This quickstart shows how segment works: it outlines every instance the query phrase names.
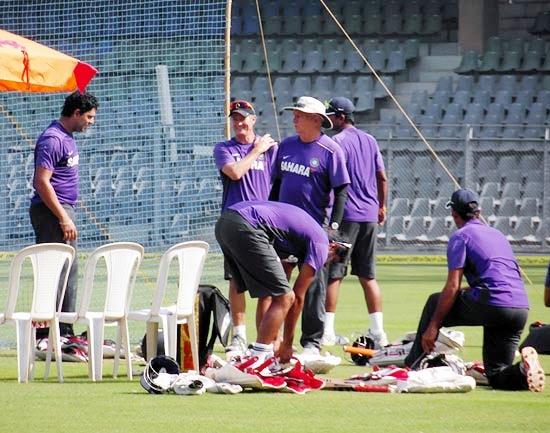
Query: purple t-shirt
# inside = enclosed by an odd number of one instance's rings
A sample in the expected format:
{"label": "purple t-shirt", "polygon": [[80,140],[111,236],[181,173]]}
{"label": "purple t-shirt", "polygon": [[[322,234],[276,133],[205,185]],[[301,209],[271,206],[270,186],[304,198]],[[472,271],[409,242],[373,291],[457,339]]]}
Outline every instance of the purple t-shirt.
{"label": "purple t-shirt", "polygon": [[[59,121],[55,120],[48,127],[39,137],[36,144],[34,153],[35,163],[35,169],[41,167],[53,172],[50,182],[60,203],[75,206],[78,198],[78,173],[79,155],[76,143],[72,135],[65,130]],[[36,190],[31,200],[32,203],[38,203],[43,201]]]}
{"label": "purple t-shirt", "polygon": [[245,157],[253,148],[253,144],[242,144],[234,139],[218,143],[214,149],[214,157],[216,165],[220,172],[223,186],[222,211],[233,204],[243,201],[258,200],[267,200],[271,187],[271,174],[274,167],[278,146],[275,145],[266,152],[260,155],[253,164],[248,172],[240,179],[236,181],[232,180],[221,171],[224,165],[239,161]]}
{"label": "purple t-shirt", "polygon": [[351,183],[347,190],[348,194],[343,219],[347,221],[360,222],[378,222],[379,205],[376,173],[385,170],[383,160],[377,143],[374,137],[354,127],[347,127],[333,137],[334,141],[340,145],[345,156],[347,169],[350,177]]}
{"label": "purple t-shirt", "polygon": [[320,269],[326,261],[328,256],[328,238],[326,232],[303,210],[289,204],[270,201],[251,201],[234,204],[228,208],[237,212],[254,227],[264,230],[272,242],[275,249],[278,253],[290,254],[296,256],[300,262],[309,264],[316,270]]}
{"label": "purple t-shirt", "polygon": [[274,178],[280,178],[281,182],[279,194],[279,201],[292,204],[304,210],[322,225],[330,216],[333,198],[332,190],[337,187],[351,183],[345,164],[344,155],[341,148],[329,137],[323,134],[313,141],[308,143],[303,142],[298,136],[289,137],[282,141],[279,148],[274,174]]}
{"label": "purple t-shirt", "polygon": [[503,234],[497,230],[484,224],[478,220],[474,219],[469,221],[461,228],[453,233],[448,244],[447,250],[448,270],[462,269],[470,287],[468,294],[471,298],[481,303],[495,306],[513,308],[529,308],[528,299],[520,273],[520,270],[509,243]]}

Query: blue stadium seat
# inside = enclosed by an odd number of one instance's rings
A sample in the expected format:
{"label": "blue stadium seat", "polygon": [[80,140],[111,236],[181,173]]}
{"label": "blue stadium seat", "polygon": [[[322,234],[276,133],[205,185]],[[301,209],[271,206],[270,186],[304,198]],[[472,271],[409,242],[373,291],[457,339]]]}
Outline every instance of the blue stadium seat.
{"label": "blue stadium seat", "polygon": [[[293,15],[291,16],[285,16],[283,21],[281,34],[284,35],[291,36],[302,35],[302,17],[297,15]],[[318,34],[320,29],[320,24],[318,20],[315,21],[307,19],[305,23],[311,23],[318,26],[318,28],[314,29],[304,26],[303,33],[306,34]]]}
{"label": "blue stadium seat", "polygon": [[484,216],[489,217],[493,215],[495,215],[495,209],[494,198],[491,196],[486,196],[484,197],[482,196],[479,203],[480,205],[481,212]]}
{"label": "blue stadium seat", "polygon": [[346,54],[345,59],[345,63],[342,72],[345,73],[368,72],[369,70],[361,56],[355,51],[351,51]]}
{"label": "blue stadium seat", "polygon": [[405,53],[405,60],[407,61],[413,59],[419,58],[420,42],[418,39],[413,39],[409,38],[404,42],[403,47],[403,49]]}
{"label": "blue stadium seat", "polygon": [[422,15],[417,13],[408,14],[404,15],[404,21],[403,26],[399,34],[406,35],[417,35],[421,33],[423,20]]}
{"label": "blue stadium seat", "polygon": [[499,189],[500,189],[499,183],[495,182],[488,182],[483,185],[480,195],[482,197],[491,197],[495,199],[498,199],[500,195]]}
{"label": "blue stadium seat", "polygon": [[502,192],[502,197],[503,199],[508,197],[516,199],[519,199],[521,195],[521,184],[518,182],[509,182],[504,184]]}
{"label": "blue stadium seat", "polygon": [[427,243],[436,243],[447,244],[451,230],[447,225],[445,217],[434,217],[431,221],[428,229],[426,233],[426,239]]}
{"label": "blue stadium seat", "polygon": [[491,101],[492,95],[490,91],[486,90],[479,90],[474,93],[474,95],[473,102],[476,103],[480,104],[483,108],[487,108],[489,105]]}
{"label": "blue stadium seat", "polygon": [[538,199],[542,199],[543,193],[543,183],[540,181],[528,181],[525,186],[523,195],[525,198],[528,197],[533,197]]}
{"label": "blue stadium seat", "polygon": [[493,227],[498,230],[507,237],[511,235],[512,231],[511,225],[510,222],[510,218],[506,216],[499,216],[495,218],[495,222]]}
{"label": "blue stadium seat", "polygon": [[280,72],[289,73],[294,73],[300,71],[302,68],[303,61],[301,52],[297,50],[284,55],[284,58],[282,67]]}
{"label": "blue stadium seat", "polygon": [[340,50],[335,50],[329,55],[325,57],[325,65],[322,72],[337,72],[341,71],[344,67],[344,53]]}
{"label": "blue stadium seat", "polygon": [[432,95],[432,103],[436,104],[442,107],[443,108],[447,107],[451,98],[451,96],[450,92],[443,90],[436,90]]}
{"label": "blue stadium seat", "polygon": [[539,208],[537,198],[533,197],[524,197],[521,201],[519,212],[519,216],[534,217],[539,217]]}
{"label": "blue stadium seat", "polygon": [[347,94],[351,94],[353,86],[352,77],[340,75],[336,77],[334,84],[334,93],[336,96],[340,95],[344,96]]}
{"label": "blue stadium seat", "polygon": [[[329,36],[332,35],[343,35],[342,31],[332,18],[331,16],[326,16],[323,23],[321,30],[321,34]],[[353,24],[360,26],[358,27],[359,33],[361,29],[361,22],[357,22]],[[344,27],[348,33],[352,33],[351,29],[344,25]],[[311,16],[310,14],[305,16]]]}
{"label": "blue stadium seat", "polygon": [[498,90],[495,95],[495,103],[498,103],[504,106],[509,106],[512,102],[512,92],[508,90]]}
{"label": "blue stadium seat", "polygon": [[497,69],[498,71],[503,72],[517,71],[520,69],[522,60],[523,54],[522,52],[514,51],[505,51],[503,57],[502,62]]}
{"label": "blue stadium seat", "polygon": [[404,229],[404,220],[403,216],[390,216],[387,228],[387,236],[393,241],[397,240],[396,235],[403,233]]}
{"label": "blue stadium seat", "polygon": [[401,14],[392,14],[384,17],[384,22],[381,34],[386,35],[397,35],[401,33],[402,25],[403,20]]}
{"label": "blue stadium seat", "polygon": [[520,90],[531,90],[535,93],[538,92],[539,88],[539,84],[538,77],[537,75],[524,75],[521,80],[520,85]]}
{"label": "blue stadium seat", "polygon": [[526,107],[522,104],[517,102],[509,105],[504,121],[505,123],[518,125],[523,123],[525,119],[526,115]]}
{"label": "blue stadium seat", "polygon": [[380,35],[382,32],[382,16],[374,13],[372,15],[369,11],[364,17],[363,33],[366,35]]}
{"label": "blue stadium seat", "polygon": [[[365,112],[374,109],[375,103],[374,92],[370,91],[366,91],[366,92],[355,94],[356,98],[355,102],[355,106],[356,112]],[[349,92],[349,96],[353,98],[351,92]]]}
{"label": "blue stadium seat", "polygon": [[321,72],[323,68],[323,58],[321,52],[316,50],[312,50],[314,51],[309,51],[305,54],[304,63],[302,68],[302,72],[307,73],[312,73]]}
{"label": "blue stadium seat", "polygon": [[475,51],[471,50],[468,51],[462,56],[460,64],[454,71],[459,74],[470,74],[474,73],[478,70],[480,63],[478,53]]}
{"label": "blue stadium seat", "polygon": [[485,118],[483,121],[484,123],[493,124],[498,124],[503,122],[505,112],[504,108],[501,104],[495,103],[491,103],[487,108],[487,113]]}
{"label": "blue stadium seat", "polygon": [[[375,98],[384,98],[388,96],[387,92],[377,80],[374,86],[374,92]],[[394,78],[391,76],[381,76],[380,78],[384,83],[387,88],[392,92],[394,91]]]}
{"label": "blue stadium seat", "polygon": [[537,103],[541,103],[544,108],[546,109],[550,109],[550,90],[546,90],[542,89],[537,94],[536,101]]}
{"label": "blue stadium seat", "polygon": [[311,84],[311,78],[308,76],[298,76],[295,80],[293,86],[292,93],[294,97],[298,97],[310,94],[312,85]]}
{"label": "blue stadium seat", "polygon": [[472,96],[470,91],[468,90],[457,90],[454,95],[453,98],[453,103],[455,103],[459,105],[463,108],[467,107],[471,102],[472,100]]}
{"label": "blue stadium seat", "polygon": [[409,199],[407,198],[399,197],[392,200],[392,204],[391,205],[389,214],[393,217],[400,216],[408,216],[410,211],[409,206]]}
{"label": "blue stadium seat", "polygon": [[503,197],[500,207],[499,206],[497,215],[500,216],[509,217],[516,216],[518,212],[518,208],[516,198],[510,197]]}
{"label": "blue stadium seat", "polygon": [[304,20],[302,31],[303,34],[308,35],[322,35],[322,30],[323,20],[322,16],[311,16]]}
{"label": "blue stadium seat", "polygon": [[[353,35],[357,35],[362,34],[363,26],[362,19],[360,15],[353,15],[351,16],[344,16],[344,21],[342,25],[348,34]],[[338,28],[337,34],[341,34],[341,30]],[[323,30],[326,31],[326,28]]]}
{"label": "blue stadium seat", "polygon": [[457,83],[457,86],[456,91],[466,91],[470,92],[470,93],[474,91],[474,80],[473,76],[459,76]]}
{"label": "blue stadium seat", "polygon": [[327,75],[318,75],[315,79],[312,86],[312,93],[316,95],[320,95],[328,92],[332,92],[333,86],[332,81],[332,77]]}
{"label": "blue stadium seat", "polygon": [[497,77],[494,75],[481,75],[476,86],[477,90],[485,90],[492,94],[494,93],[497,86]]}
{"label": "blue stadium seat", "polygon": [[526,120],[527,123],[531,125],[541,125],[545,123],[546,113],[546,109],[541,102],[538,102],[531,104]]}
{"label": "blue stadium seat", "polygon": [[414,90],[411,96],[410,102],[421,106],[426,106],[428,102],[428,92],[425,90]]}
{"label": "blue stadium seat", "polygon": [[491,73],[495,73],[501,71],[500,64],[500,54],[494,51],[485,51],[482,56],[480,65],[477,70],[479,72]]}
{"label": "blue stadium seat", "polygon": [[390,74],[395,74],[405,70],[406,68],[405,55],[403,51],[399,50],[390,52],[384,72]]}
{"label": "blue stadium seat", "polygon": [[544,52],[535,51],[531,50],[526,53],[520,68],[517,70],[524,72],[535,72],[540,70],[542,61],[544,56]]}

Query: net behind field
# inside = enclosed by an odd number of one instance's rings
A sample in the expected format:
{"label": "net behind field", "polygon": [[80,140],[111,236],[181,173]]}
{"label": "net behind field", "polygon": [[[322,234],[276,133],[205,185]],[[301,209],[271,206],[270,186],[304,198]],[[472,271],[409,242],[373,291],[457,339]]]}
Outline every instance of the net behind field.
{"label": "net behind field", "polygon": [[[80,199],[78,211],[79,248],[90,249],[107,241],[132,240],[159,249],[181,240],[196,239],[213,240],[212,227],[218,212],[221,193],[211,153],[212,145],[223,138],[224,104],[225,1],[212,0],[175,2],[163,0],[131,1],[96,1],[80,0],[69,4],[59,1],[3,2],[1,27],[74,56],[95,66],[100,72],[87,89],[98,97],[100,106],[96,124],[84,134],[76,134],[80,155]],[[53,120],[59,117],[65,94],[45,94],[0,93],[1,183],[0,212],[7,216],[0,225],[0,249],[15,250],[34,241],[28,215],[29,196],[32,192],[33,148],[39,133]],[[162,124],[156,70],[157,65],[167,66],[172,110],[173,124]]]}
{"label": "net behind field", "polygon": [[[100,105],[95,125],[83,134],[75,134],[80,154],[80,197],[77,210],[78,246],[80,252],[87,252],[105,243],[115,241],[132,241],[142,243],[148,254],[137,279],[132,308],[144,308],[150,305],[160,254],[174,243],[190,240],[206,240],[214,252],[207,260],[203,282],[217,284],[223,275],[213,231],[221,200],[221,186],[212,156],[213,145],[224,138],[225,116],[224,63],[226,19],[226,0],[171,1],[167,0],[80,0],[68,3],[59,0],[25,1],[8,0],[2,3],[0,27],[73,56],[96,67],[100,71],[86,89],[97,97]],[[15,251],[34,242],[34,235],[28,214],[29,202],[32,193],[33,153],[36,139],[52,120],[58,119],[66,94],[0,93],[0,215],[0,251]],[[170,107],[159,99],[157,65],[164,65],[167,70],[171,116],[161,116]],[[11,256],[1,263],[0,309],[5,308],[8,268]],[[15,345],[15,332],[12,326],[2,326],[0,330],[0,346]],[[132,341],[142,338],[144,326],[130,330]],[[22,303],[30,303],[30,287],[23,290]],[[83,258],[80,263],[81,273],[85,264]]]}

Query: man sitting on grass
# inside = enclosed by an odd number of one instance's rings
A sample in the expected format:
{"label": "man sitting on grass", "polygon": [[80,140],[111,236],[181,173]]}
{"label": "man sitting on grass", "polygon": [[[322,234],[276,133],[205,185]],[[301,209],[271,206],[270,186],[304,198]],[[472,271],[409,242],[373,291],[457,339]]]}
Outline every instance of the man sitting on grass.
{"label": "man sitting on grass", "polygon": [[[514,356],[528,316],[528,300],[520,273],[520,269],[507,239],[501,232],[482,223],[479,218],[480,212],[477,195],[469,189],[456,190],[447,205],[458,229],[450,238],[447,249],[448,271],[447,281],[441,293],[431,294],[424,307],[413,346],[404,363],[410,367],[418,366],[421,358],[433,350],[440,327],[465,326],[483,326],[483,362],[489,383],[494,389],[515,390],[528,390],[540,392],[544,389],[545,377],[536,352],[532,347],[525,347],[521,350],[522,362],[513,365]],[[469,287],[460,289],[463,274],[466,278]]]}

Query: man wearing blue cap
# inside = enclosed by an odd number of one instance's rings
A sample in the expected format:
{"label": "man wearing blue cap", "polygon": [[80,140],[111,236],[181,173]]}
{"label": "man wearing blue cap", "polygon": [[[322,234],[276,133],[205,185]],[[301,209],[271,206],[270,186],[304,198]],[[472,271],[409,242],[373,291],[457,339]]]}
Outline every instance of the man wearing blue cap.
{"label": "man wearing blue cap", "polygon": [[387,338],[383,326],[382,299],[379,286],[375,277],[375,259],[377,235],[377,226],[384,222],[386,214],[387,180],[382,156],[375,138],[354,126],[353,114],[355,107],[349,99],[344,97],[335,97],[329,102],[326,113],[333,123],[333,129],[338,132],[333,139],[343,150],[351,183],[348,188],[348,195],[345,205],[340,231],[347,236],[353,247],[345,262],[331,264],[327,289],[325,326],[323,338],[323,345],[346,344],[344,337],[336,336],[334,322],[340,283],[347,273],[347,263],[351,260],[351,273],[358,277],[363,290],[369,314],[370,328],[364,333],[371,338],[378,349],[388,344]]}
{"label": "man wearing blue cap", "polygon": [[[527,296],[520,273],[520,269],[507,239],[501,232],[482,223],[479,218],[480,211],[476,194],[467,188],[455,191],[447,205],[458,229],[450,238],[447,249],[448,271],[447,281],[441,293],[431,294],[424,307],[413,346],[404,363],[411,368],[418,365],[421,358],[433,350],[440,328],[454,326],[483,326],[483,362],[489,383],[494,389],[517,390],[527,389],[537,392],[544,390],[545,377],[536,352],[532,347],[525,347],[521,350],[522,362],[513,365],[514,355],[527,319],[529,306]],[[466,277],[468,287],[461,289],[462,276]]]}

